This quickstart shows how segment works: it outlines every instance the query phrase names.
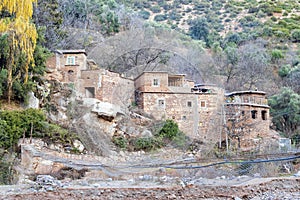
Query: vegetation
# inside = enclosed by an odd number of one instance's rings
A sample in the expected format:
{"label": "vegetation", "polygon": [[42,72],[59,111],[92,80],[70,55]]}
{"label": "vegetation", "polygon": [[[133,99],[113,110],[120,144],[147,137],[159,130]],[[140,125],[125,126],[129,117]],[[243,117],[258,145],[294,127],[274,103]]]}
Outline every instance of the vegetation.
{"label": "vegetation", "polygon": [[26,110],[0,111],[0,148],[8,150],[15,150],[18,140],[23,137],[41,138],[47,142],[50,143],[72,144],[72,140],[76,138],[75,136],[71,134],[66,130],[56,125],[47,122],[46,117],[42,110],[34,109],[28,109]]}
{"label": "vegetation", "polygon": [[[198,1],[187,0],[165,1],[148,1],[144,0],[134,1],[102,0],[40,0],[37,5],[35,0],[5,0],[0,3],[0,79],[0,98],[9,101],[15,100],[26,103],[26,97],[29,91],[34,91],[36,84],[42,82],[41,77],[44,73],[45,63],[50,50],[61,48],[68,49],[77,49],[81,48],[92,49],[101,42],[101,51],[98,52],[101,63],[96,60],[99,65],[121,72],[126,72],[135,67],[142,66],[142,70],[154,69],[161,65],[170,65],[173,71],[184,72],[188,71],[195,75],[190,79],[200,78],[196,81],[206,81],[206,77],[217,76],[225,79],[224,87],[227,91],[238,90],[251,90],[255,88],[266,91],[270,96],[271,114],[273,118],[274,128],[286,136],[292,138],[298,138],[299,122],[300,66],[300,52],[299,48],[300,32],[299,3],[293,0],[277,1],[268,0],[266,1],[250,0],[241,1],[215,0],[210,1],[206,0]],[[26,111],[1,111],[0,123],[1,147],[5,149],[13,148],[17,140],[24,135],[36,137],[42,137],[68,144],[70,136],[67,131],[47,122],[44,115],[38,111]],[[180,146],[186,139],[173,121],[166,121],[164,126],[151,138],[126,138],[122,136],[116,136],[113,140],[116,145],[123,149],[136,150],[151,150],[170,144],[176,143]],[[140,19],[148,20],[154,19],[155,22],[145,22]],[[115,34],[122,30],[123,34]]]}
{"label": "vegetation", "polygon": [[47,122],[46,117],[42,110],[32,109],[23,110],[0,111],[0,169],[2,169],[0,176],[0,184],[11,184],[13,181],[14,173],[13,166],[17,157],[16,152],[18,152],[18,148],[17,144],[20,139],[24,138],[40,138],[49,144],[55,143],[72,146],[73,142],[77,137],[73,134],[62,128],[57,125]]}
{"label": "vegetation", "polygon": [[272,120],[277,129],[283,133],[286,137],[292,137],[300,125],[300,95],[294,92],[292,89],[288,88],[282,88],[281,92],[280,93],[273,96],[269,99],[269,104],[271,107],[271,113],[273,117]]}
{"label": "vegetation", "polygon": [[1,71],[6,71],[7,75],[7,97],[9,104],[13,95],[13,84],[17,79],[21,79],[21,83],[26,85],[28,81],[29,69],[30,66],[34,66],[34,52],[38,35],[35,26],[31,21],[33,10],[33,3],[37,2],[34,0],[18,1],[20,0],[4,0],[0,5],[0,12],[1,16],[0,25],[1,46],[5,51],[1,53],[1,57],[3,62],[1,67]]}
{"label": "vegetation", "polygon": [[145,151],[149,151],[157,149],[165,146],[169,144],[179,148],[188,148],[189,140],[185,134],[179,130],[177,123],[176,123],[172,120],[166,120],[163,124],[163,125],[157,132],[153,137],[128,138],[126,138],[123,136],[117,135],[119,136],[114,136],[112,140],[115,145],[122,149],[134,151],[144,150]]}

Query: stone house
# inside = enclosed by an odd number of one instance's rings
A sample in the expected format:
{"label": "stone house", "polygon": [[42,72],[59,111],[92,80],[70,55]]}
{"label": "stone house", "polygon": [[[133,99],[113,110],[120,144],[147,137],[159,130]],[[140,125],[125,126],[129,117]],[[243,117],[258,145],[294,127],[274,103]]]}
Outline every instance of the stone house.
{"label": "stone house", "polygon": [[229,93],[225,95],[225,104],[224,102],[225,116],[226,124],[225,131],[231,141],[231,145],[235,145],[239,149],[247,150],[248,148],[259,147],[262,139],[270,137],[270,128],[269,130],[270,121],[269,108],[265,92],[261,91],[253,91],[240,91]]}
{"label": "stone house", "polygon": [[147,113],[152,115],[155,119],[160,120],[171,119],[177,122],[180,129],[193,139],[198,139],[202,141],[210,142],[214,143],[220,139],[221,130],[215,131],[221,128],[220,115],[217,115],[218,110],[220,110],[223,99],[224,91],[220,88],[213,85],[195,85],[193,81],[186,80],[185,75],[176,74],[178,75],[172,75],[165,72],[144,72],[135,79],[136,97],[136,101],[139,107]]}
{"label": "stone house", "polygon": [[47,64],[48,72],[46,76],[48,80],[54,79],[68,85],[76,91],[76,95],[81,98],[95,98],[101,101],[106,102],[117,105],[126,107],[131,104],[134,100],[134,83],[132,79],[127,78],[123,77],[118,73],[113,72],[103,69],[97,67],[96,63],[92,60],[87,59],[87,56],[85,50],[55,50],[55,55],[48,59]]}
{"label": "stone house", "polygon": [[184,74],[169,74],[168,72],[156,71],[144,72],[134,79],[124,77],[118,73],[113,72],[103,69],[97,67],[96,63],[88,59],[85,50],[57,50],[54,56],[48,60],[48,79],[55,79],[74,88],[78,97],[83,98],[93,98],[103,102],[107,102],[125,109],[134,103],[147,114],[152,115],[154,119],[159,120],[171,119],[178,123],[179,128],[190,137],[204,142],[204,143],[213,145],[217,144],[221,145],[222,141],[229,140],[240,149],[256,146],[260,138],[266,137],[269,131],[269,107],[267,104],[265,93],[260,91],[242,91],[225,94],[225,90],[214,85],[204,84],[196,84],[192,81],[187,79]]}

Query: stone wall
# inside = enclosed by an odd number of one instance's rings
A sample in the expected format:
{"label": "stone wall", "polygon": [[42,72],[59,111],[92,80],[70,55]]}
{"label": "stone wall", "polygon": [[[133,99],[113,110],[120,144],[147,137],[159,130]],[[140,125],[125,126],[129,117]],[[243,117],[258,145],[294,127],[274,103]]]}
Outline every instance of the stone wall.
{"label": "stone wall", "polygon": [[195,95],[191,94],[185,94],[163,93],[142,93],[142,97],[144,104],[144,111],[150,114],[157,120],[162,120],[171,119],[178,123],[180,129],[185,132],[189,136],[195,138],[197,135],[197,120],[198,114],[197,99]]}
{"label": "stone wall", "polygon": [[270,122],[269,106],[267,104],[267,100],[264,92],[256,91],[242,91],[238,92],[232,93],[226,97],[225,109],[226,113],[226,119],[227,133],[230,137],[232,146],[238,149],[244,150],[248,150],[252,149],[259,148],[263,138],[271,137],[269,128]]}

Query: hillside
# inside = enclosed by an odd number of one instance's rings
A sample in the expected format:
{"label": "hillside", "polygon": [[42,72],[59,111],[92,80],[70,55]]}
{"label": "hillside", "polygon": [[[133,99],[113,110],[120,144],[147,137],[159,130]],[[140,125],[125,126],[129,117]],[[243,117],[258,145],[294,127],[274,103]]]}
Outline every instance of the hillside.
{"label": "hillside", "polygon": [[[230,1],[226,0],[218,1],[201,0],[201,1],[185,0],[151,1],[138,1],[133,4],[133,9],[138,12],[146,20],[155,21],[168,24],[174,29],[181,30],[186,33],[188,33],[192,20],[201,17],[206,18],[210,28],[210,31],[216,31],[222,36],[226,36],[227,33],[232,32],[239,32],[252,30],[267,25],[275,29],[272,31],[278,31],[282,28],[286,28],[290,31],[292,29],[299,28],[299,21],[298,19],[300,8],[299,2],[294,0],[274,1],[270,0],[266,1],[259,1],[240,0]],[[294,26],[293,28],[284,25],[290,25]]]}

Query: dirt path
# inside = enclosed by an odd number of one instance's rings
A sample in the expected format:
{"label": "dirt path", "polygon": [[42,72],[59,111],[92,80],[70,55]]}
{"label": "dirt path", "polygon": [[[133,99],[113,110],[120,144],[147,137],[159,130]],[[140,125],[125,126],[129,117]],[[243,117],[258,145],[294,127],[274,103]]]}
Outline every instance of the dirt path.
{"label": "dirt path", "polygon": [[71,186],[64,188],[60,188],[53,191],[34,191],[29,188],[20,190],[18,193],[16,188],[15,192],[11,191],[13,187],[10,188],[10,192],[8,189],[0,188],[0,199],[12,200],[13,199],[19,200],[36,199],[82,199],[294,199],[300,199],[300,178],[292,177],[288,178],[276,178],[261,180],[253,180],[250,182],[237,186],[228,186],[224,185],[220,186],[197,185],[179,186],[180,185],[174,186],[169,185],[163,186],[148,186],[144,184],[136,185],[132,185],[129,187],[105,187],[96,184],[85,186]]}

